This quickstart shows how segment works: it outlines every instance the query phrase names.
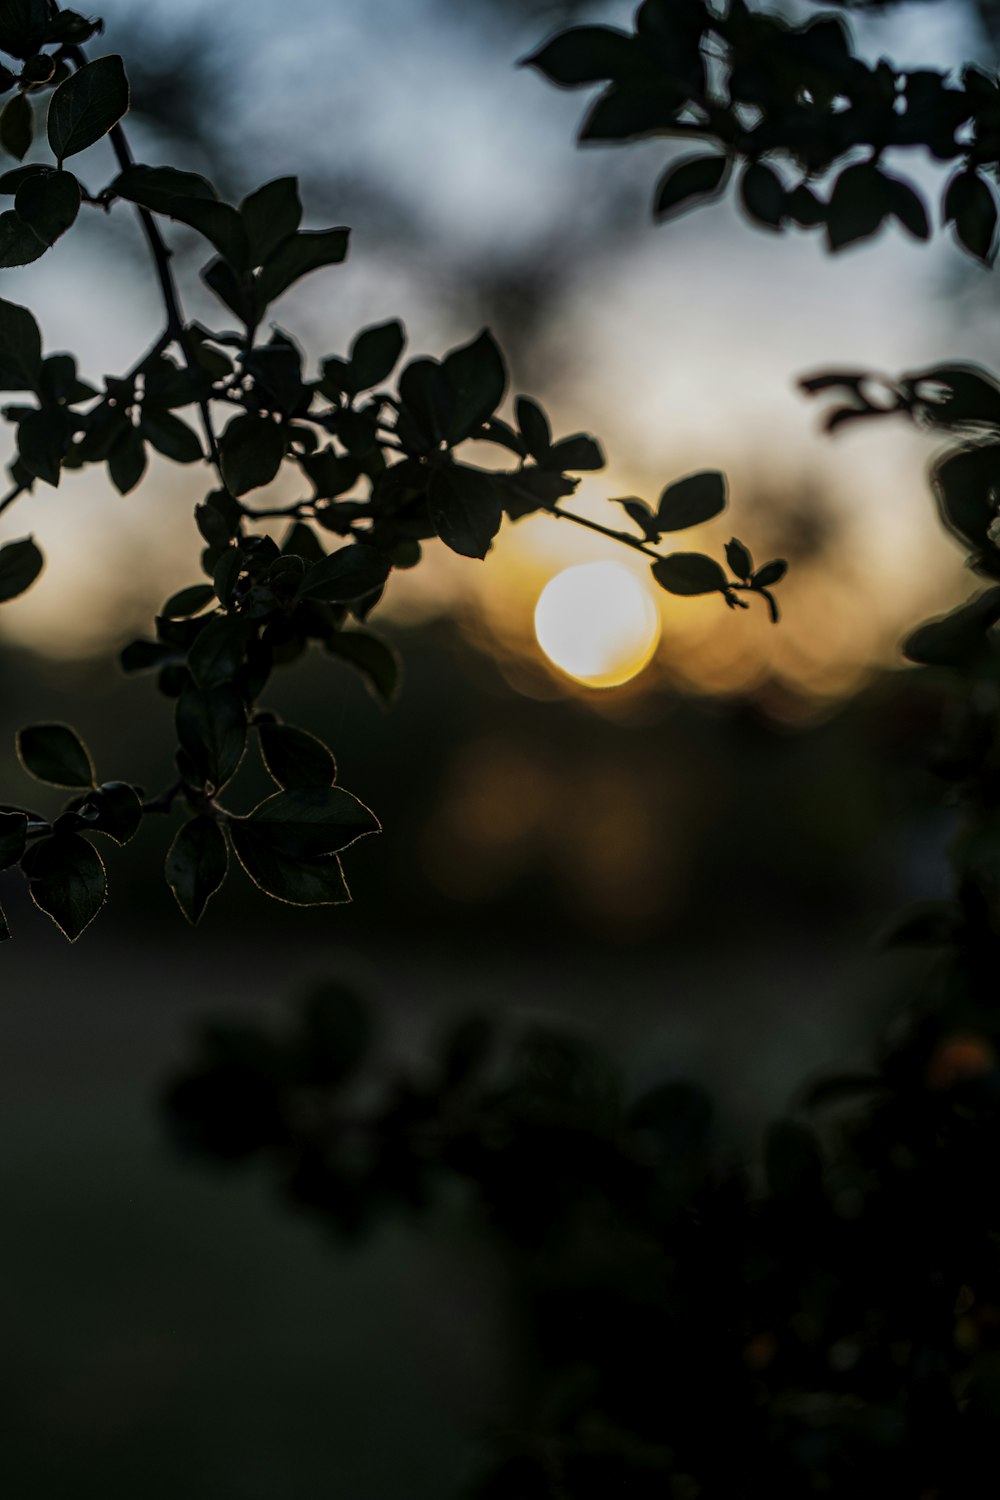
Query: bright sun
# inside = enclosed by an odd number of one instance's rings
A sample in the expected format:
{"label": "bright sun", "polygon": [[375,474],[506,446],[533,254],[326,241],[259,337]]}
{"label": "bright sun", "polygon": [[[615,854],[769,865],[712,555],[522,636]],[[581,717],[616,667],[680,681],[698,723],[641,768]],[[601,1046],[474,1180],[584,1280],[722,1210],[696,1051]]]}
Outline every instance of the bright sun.
{"label": "bright sun", "polygon": [[660,617],[650,591],[626,566],[615,562],[596,562],[569,567],[550,579],[539,597],[534,618],[536,637],[546,657],[566,675],[591,687],[606,688],[621,685],[638,674],[653,657],[660,635]]}

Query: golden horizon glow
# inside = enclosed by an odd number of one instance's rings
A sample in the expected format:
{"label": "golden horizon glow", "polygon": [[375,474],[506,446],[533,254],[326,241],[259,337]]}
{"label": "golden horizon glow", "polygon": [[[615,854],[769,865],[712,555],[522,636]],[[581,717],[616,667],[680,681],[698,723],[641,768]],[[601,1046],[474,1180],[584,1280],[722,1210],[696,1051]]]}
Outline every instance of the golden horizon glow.
{"label": "golden horizon glow", "polygon": [[540,594],[534,613],[535,636],[546,658],[566,676],[589,687],[603,689],[624,685],[650,663],[660,639],[660,616],[649,588],[627,567],[619,562],[599,561],[567,567],[550,579]]}

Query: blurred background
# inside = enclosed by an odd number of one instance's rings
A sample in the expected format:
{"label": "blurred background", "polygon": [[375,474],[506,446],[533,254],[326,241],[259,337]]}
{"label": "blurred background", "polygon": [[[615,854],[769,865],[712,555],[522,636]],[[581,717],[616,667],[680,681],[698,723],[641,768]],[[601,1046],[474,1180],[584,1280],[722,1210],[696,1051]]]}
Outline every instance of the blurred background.
{"label": "blurred background", "polygon": [[[323,735],[337,752],[342,782],[377,810],[386,831],[347,854],[353,907],[300,912],[271,904],[237,872],[193,934],[161,881],[168,830],[151,827],[110,861],[111,903],[73,951],[23,898],[23,882],[0,877],[15,940],[0,955],[0,1177],[7,1211],[0,1280],[5,1424],[0,1469],[14,1495],[306,1500],[332,1491],[359,1500],[457,1496],[502,1418],[514,1360],[504,1265],[486,1240],[447,1207],[421,1224],[392,1219],[359,1247],[333,1244],[281,1205],[263,1176],[198,1172],[170,1155],[155,1103],[204,1016],[280,1012],[311,977],[336,974],[361,984],[379,1007],[387,1050],[419,1064],[443,1026],[467,1008],[561,1018],[607,1045],[635,1085],[696,1076],[717,1095],[720,1133],[744,1154],[804,1076],[834,1061],[858,1061],[906,988],[907,972],[869,941],[900,903],[942,892],[949,825],[926,765],[947,706],[936,683],[900,666],[897,639],[923,615],[945,609],[969,589],[960,554],[939,532],[926,487],[927,438],[883,423],[827,440],[795,377],[830,366],[896,371],[951,359],[991,361],[998,314],[989,277],[940,236],[923,248],[893,232],[829,261],[813,239],[751,231],[730,204],[654,229],[648,205],[669,146],[580,152],[571,145],[586,95],[557,93],[514,62],[570,16],[624,23],[633,6],[512,0],[246,0],[236,9],[193,0],[106,1],[103,48],[126,56],[136,105],[129,129],[138,159],[205,171],[233,199],[276,175],[299,174],[310,226],[352,225],[350,261],[289,293],[277,318],[313,358],[343,352],[360,326],[402,316],[413,353],[439,353],[490,325],[509,355],[513,389],[543,401],[558,432],[595,431],[610,463],[580,488],[580,509],[605,519],[608,496],[645,496],[692,469],[726,469],[730,512],[682,542],[718,553],[734,531],[763,559],[789,557],[782,622],[658,594],[649,640],[626,651],[622,686],[589,688],[545,658],[533,627],[539,593],[569,566],[622,559],[612,543],[536,516],[504,530],[485,566],[430,547],[419,571],[396,574],[376,622],[406,663],[400,702],[386,713],[342,664],[316,656],[277,679],[272,707]],[[0,540],[34,531],[49,560],[44,578],[0,622],[0,776],[47,812],[46,792],[25,789],[12,752],[15,727],[42,718],[76,724],[105,776],[166,785],[171,706],[148,680],[122,680],[113,660],[171,590],[196,581],[198,476],[160,461],[125,500],[89,473],[24,498],[3,519]],[[3,275],[2,295],[33,307],[50,350],[73,349],[86,376],[121,372],[157,332],[159,316],[137,228],[123,205],[88,221],[36,265]],[[924,0],[853,20],[867,50],[903,66],[995,57],[979,9]],[[204,257],[194,235],[169,227],[189,314],[222,326],[196,275]],[[80,176],[94,192],[114,174],[105,144],[80,157]],[[248,768],[234,793],[249,808],[262,789]],[[938,173],[916,172],[934,200]]]}

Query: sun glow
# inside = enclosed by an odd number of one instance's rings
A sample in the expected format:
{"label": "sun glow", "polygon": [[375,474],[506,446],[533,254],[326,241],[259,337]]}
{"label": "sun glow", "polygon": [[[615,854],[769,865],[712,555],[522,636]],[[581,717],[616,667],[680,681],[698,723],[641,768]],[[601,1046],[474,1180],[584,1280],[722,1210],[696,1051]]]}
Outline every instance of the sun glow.
{"label": "sun glow", "polygon": [[620,686],[638,674],[651,661],[660,637],[660,619],[653,597],[643,582],[621,563],[601,561],[568,567],[548,581],[537,602],[534,619],[536,638],[546,657],[567,676],[595,689]]}

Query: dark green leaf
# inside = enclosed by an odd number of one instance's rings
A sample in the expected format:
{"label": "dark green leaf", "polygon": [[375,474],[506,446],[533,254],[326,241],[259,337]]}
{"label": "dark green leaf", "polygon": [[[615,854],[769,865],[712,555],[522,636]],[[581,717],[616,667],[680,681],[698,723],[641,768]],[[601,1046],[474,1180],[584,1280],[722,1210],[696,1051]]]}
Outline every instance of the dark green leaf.
{"label": "dark green leaf", "polygon": [[0,269],[14,268],[32,263],[44,254],[48,246],[13,209],[0,213]]}
{"label": "dark green leaf", "polygon": [[302,906],[345,904],[351,900],[339,858],[331,856],[313,860],[292,859],[259,842],[246,822],[238,821],[230,825],[233,846],[242,867],[251,880],[268,895],[287,904]]}
{"label": "dark green leaf", "polygon": [[753,575],[752,582],[754,587],[763,589],[772,586],[783,578],[787,571],[788,565],[786,561],[778,559],[765,564]]}
{"label": "dark green leaf", "polygon": [[188,464],[200,461],[204,456],[200,439],[194,431],[182,420],[169,411],[151,406],[147,403],[143,405],[139,433],[158,451],[169,459],[182,464]]}
{"label": "dark green leaf", "polygon": [[177,703],[176,724],[179,743],[189,756],[199,775],[218,792],[235,774],[244,753],[247,730],[245,710],[239,693],[229,684],[202,691],[191,682],[182,691]]}
{"label": "dark green leaf", "polygon": [[258,312],[263,312],[266,306],[302,277],[319,268],[341,263],[346,257],[350,231],[344,227],[321,231],[300,231],[282,241],[267,259],[261,271],[256,288]]}
{"label": "dark green leaf", "polygon": [[732,538],[726,545],[725,551],[728,564],[733,573],[743,581],[749,581],[753,568],[752,557],[747,547],[736,538]]}
{"label": "dark green leaf", "polygon": [[377,697],[387,705],[394,700],[398,692],[401,674],[401,664],[397,653],[380,638],[363,631],[337,631],[326,638],[325,648],[329,653],[351,664],[358,670]]}
{"label": "dark green leaf", "polygon": [[445,437],[452,444],[460,442],[472,434],[492,415],[503,399],[507,378],[503,357],[489,330],[484,330],[475,340],[448,353],[441,364],[450,389],[451,407]]}
{"label": "dark green leaf", "polygon": [[17,752],[24,769],[36,779],[55,786],[69,788],[88,788],[93,786],[95,781],[94,767],[88,750],[72,727],[57,723],[28,726],[17,733]]}
{"label": "dark green leaf", "polygon": [[491,474],[465,465],[451,465],[432,471],[428,494],[430,517],[437,534],[451,550],[468,557],[484,559],[500,526],[503,515],[503,495]]}
{"label": "dark green leaf", "polygon": [[233,681],[242,664],[254,629],[253,622],[244,615],[228,616],[211,619],[203,628],[188,653],[188,665],[197,685],[205,690]]}
{"label": "dark green leaf", "polygon": [[906,230],[916,239],[926,242],[930,237],[930,228],[927,210],[921,197],[909,183],[884,173],[887,186],[887,199],[889,211]]}
{"label": "dark green leaf", "polygon": [[740,195],[743,206],[750,217],[758,224],[772,228],[779,229],[786,212],[786,194],[780,178],[769,166],[758,162],[748,166],[741,179],[740,186]]}
{"label": "dark green leaf", "polygon": [[248,413],[235,417],[224,432],[220,444],[222,471],[227,485],[232,493],[238,496],[268,484],[275,478],[281,467],[285,450],[284,434],[278,424]]}
{"label": "dark green leaf", "polygon": [[34,176],[50,174],[56,170],[50,165],[38,162],[32,162],[0,174],[0,194],[14,195],[25,181]]}
{"label": "dark green leaf", "polygon": [[545,461],[545,467],[553,470],[578,472],[598,470],[604,467],[606,461],[602,449],[596,440],[585,434],[576,434],[560,440],[551,446]]}
{"label": "dark green leaf", "polygon": [[75,221],[79,210],[81,198],[80,186],[74,175],[65,171],[57,171],[45,174],[35,174],[28,177],[17,190],[14,207],[17,214],[46,246],[52,245]]}
{"label": "dark green leaf", "polygon": [[945,223],[953,222],[959,243],[971,254],[985,264],[991,265],[995,254],[994,245],[998,213],[993,190],[978,172],[970,169],[959,172],[950,179],[944,192],[943,215]]}
{"label": "dark green leaf", "polygon": [[718,155],[698,155],[683,158],[671,164],[658,182],[654,199],[654,218],[661,220],[680,214],[696,203],[715,197],[722,191],[730,165],[728,158]]}
{"label": "dark green leaf", "polygon": [[0,390],[37,390],[42,371],[41,340],[39,331],[33,316],[26,308],[0,299]]}
{"label": "dark green leaf", "polygon": [[331,787],[336,778],[336,765],[333,755],[320,739],[294,726],[262,723],[258,728],[261,753],[268,772],[281,788]]}
{"label": "dark green leaf", "polygon": [[142,807],[136,788],[124,782],[107,782],[74,801],[69,807],[86,821],[88,830],[105,834],[120,846],[127,845],[138,830],[142,819]]}
{"label": "dark green leaf", "polygon": [[49,144],[60,165],[64,159],[89,147],[111,130],[129,109],[129,88],[121,57],[109,55],[88,63],[60,84],[51,97],[47,127]]}
{"label": "dark green leaf", "polygon": [[332,603],[349,603],[362,598],[384,584],[389,574],[389,560],[376,549],[363,543],[355,543],[338,549],[308,569],[299,588],[298,597],[302,599],[310,598]]}
{"label": "dark green leaf", "polygon": [[669,134],[686,101],[686,91],[666,78],[655,77],[648,80],[636,78],[611,87],[601,94],[585,118],[578,135],[579,142],[624,142],[652,135]]}
{"label": "dark green leaf", "polygon": [[330,446],[316,453],[301,455],[298,459],[299,464],[314,486],[317,498],[334,498],[347,491],[354,485],[362,471],[360,460],[350,456],[339,456]]}
{"label": "dark green leaf", "polygon": [[112,446],[107,458],[108,473],[113,483],[121,494],[126,494],[136,487],[142,478],[147,465],[147,459],[145,445],[139,432],[130,422],[126,422]]}
{"label": "dark green leaf", "polygon": [[8,100],[0,114],[0,148],[18,160],[22,160],[31,146],[34,132],[34,124],[32,108],[27,94],[19,92]]}
{"label": "dark green leaf", "polygon": [[44,565],[44,559],[33,538],[29,537],[0,545],[0,604],[22,595],[38,577]]}
{"label": "dark green leaf", "polygon": [[352,394],[373,388],[385,380],[394,368],[405,346],[406,336],[401,323],[396,319],[367,329],[358,334],[351,346],[348,365],[343,375],[343,388]]}
{"label": "dark green leaf", "polygon": [[701,471],[685,477],[666,487],[660,497],[657,513],[657,524],[661,532],[672,532],[701,524],[717,516],[725,509],[727,502],[726,481],[724,475],[716,471]]}
{"label": "dark green leaf", "polygon": [[519,397],[516,402],[515,409],[517,424],[528,453],[540,463],[544,461],[550,450],[552,437],[550,425],[544,411],[528,397]]}
{"label": "dark green leaf", "polygon": [[708,556],[695,553],[673,553],[652,565],[652,574],[661,587],[671,593],[681,595],[696,595],[719,591],[725,592],[728,586],[727,580],[721,566]]}
{"label": "dark green leaf", "polygon": [[410,362],[403,370],[399,380],[399,394],[405,410],[400,419],[400,435],[405,447],[411,448],[410,437],[405,419],[409,418],[416,429],[416,437],[425,448],[436,446],[443,440],[451,422],[451,386],[440,364],[430,359],[422,358]]}
{"label": "dark green leaf", "polygon": [[296,177],[285,177],[271,181],[245,198],[239,206],[250,250],[250,264],[254,267],[262,266],[279,244],[298,230],[302,216],[302,207],[298,191],[298,183]]}
{"label": "dark green leaf", "polygon": [[62,464],[70,439],[70,423],[65,410],[49,408],[30,413],[20,424],[18,430],[18,450],[21,461],[29,472],[49,485],[58,486]]}
{"label": "dark green leaf", "polygon": [[827,246],[833,252],[876,234],[888,213],[892,211],[887,177],[871,163],[863,162],[845,168],[838,176],[831,195],[826,216]]}
{"label": "dark green leaf", "polygon": [[558,35],[534,53],[522,59],[521,65],[533,67],[558,86],[569,88],[622,77],[645,70],[648,66],[632,35],[608,26],[593,25],[573,28]]}
{"label": "dark green leaf", "polygon": [[212,602],[215,597],[214,587],[209,584],[197,584],[181,590],[171,596],[161,610],[161,615],[168,619],[184,619],[198,614]]}
{"label": "dark green leaf", "polygon": [[235,271],[244,272],[250,268],[250,248],[243,222],[237,209],[216,199],[203,197],[172,197],[164,211],[168,216],[193,228],[204,236]]}
{"label": "dark green leaf", "polygon": [[234,820],[230,828],[249,830],[255,843],[285,857],[296,859],[316,859],[342,851],[364,836],[380,831],[379,821],[363,803],[339,786],[310,786],[275,793],[260,804],[245,818]]}
{"label": "dark green leaf", "polygon": [[48,0],[0,0],[0,50],[18,58],[25,59],[32,57],[45,41],[50,15]]}
{"label": "dark green leaf", "polygon": [[75,834],[45,838],[34,848],[28,889],[35,904],[53,920],[70,942],[75,942],[104,905],[107,889],[106,873],[100,854],[87,840]]}
{"label": "dark green leaf", "polygon": [[213,199],[217,197],[216,191],[209,181],[198,174],[181,171],[171,167],[153,167],[137,164],[125,169],[110,185],[109,191],[124,199],[153,211],[168,214],[172,200],[179,197]]}
{"label": "dark green leaf", "polygon": [[202,280],[237,318],[249,326],[256,318],[253,296],[245,279],[239,276],[225,260],[220,257],[213,260],[201,273]]}
{"label": "dark green leaf", "polygon": [[221,886],[227,874],[229,854],[225,836],[217,821],[206,815],[200,815],[190,820],[178,830],[167,856],[165,870],[166,879],[186,919],[194,925],[198,923],[210,898]]}
{"label": "dark green leaf", "polygon": [[26,814],[19,812],[0,812],[0,870],[4,870],[18,863],[24,854],[28,821]]}

